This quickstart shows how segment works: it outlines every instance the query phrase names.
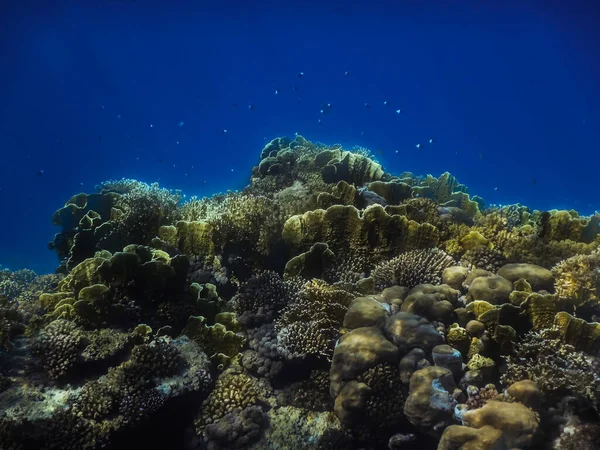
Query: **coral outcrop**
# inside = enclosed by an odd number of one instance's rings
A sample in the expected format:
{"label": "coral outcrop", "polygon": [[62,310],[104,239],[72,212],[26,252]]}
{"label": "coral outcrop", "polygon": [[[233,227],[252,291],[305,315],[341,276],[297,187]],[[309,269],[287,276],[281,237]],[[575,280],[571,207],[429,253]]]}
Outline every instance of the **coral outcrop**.
{"label": "coral outcrop", "polygon": [[584,217],[573,211],[535,211],[522,205],[488,206],[450,174],[418,176],[408,172],[390,175],[367,149],[315,143],[300,137],[272,139],[260,153],[244,190],[201,198],[130,179],[102,182],[94,192],[74,194],[51,218],[59,230],[49,247],[58,255],[57,275],[38,275],[28,270],[0,270],[0,450],[241,449],[405,449],[472,450],[575,448],[598,441],[600,416],[600,215]]}

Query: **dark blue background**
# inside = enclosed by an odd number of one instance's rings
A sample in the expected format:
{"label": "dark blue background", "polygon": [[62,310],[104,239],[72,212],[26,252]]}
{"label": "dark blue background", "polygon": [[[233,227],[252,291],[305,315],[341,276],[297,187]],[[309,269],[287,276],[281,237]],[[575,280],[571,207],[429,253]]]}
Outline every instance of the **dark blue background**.
{"label": "dark blue background", "polygon": [[[24,266],[40,271],[53,271],[57,258],[45,248],[54,233],[50,215],[72,195],[82,190],[89,193],[102,180],[129,177],[184,190],[189,197],[242,187],[266,140],[299,132],[310,140],[370,147],[389,171],[439,174],[448,169],[488,202],[524,203],[537,208],[575,208],[587,214],[599,207],[596,183],[599,162],[600,82],[600,22],[592,6],[543,2],[494,2],[497,6],[482,6],[480,2],[310,2],[246,2],[108,1],[64,2],[2,1],[0,9],[0,206],[0,264],[14,269]],[[319,125],[321,103],[332,102],[333,110]],[[415,146],[434,136],[437,142],[418,151]]]}

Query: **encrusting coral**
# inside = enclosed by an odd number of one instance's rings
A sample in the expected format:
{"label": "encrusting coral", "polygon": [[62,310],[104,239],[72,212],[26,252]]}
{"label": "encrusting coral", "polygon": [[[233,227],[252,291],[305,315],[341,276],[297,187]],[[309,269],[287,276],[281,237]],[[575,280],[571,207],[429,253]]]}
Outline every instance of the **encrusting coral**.
{"label": "encrusting coral", "polygon": [[405,449],[472,450],[550,448],[553,442],[574,449],[573,441],[593,442],[600,415],[600,215],[582,216],[575,211],[535,211],[522,205],[488,206],[450,174],[419,176],[406,172],[392,176],[367,149],[317,143],[299,137],[273,139],[264,147],[244,190],[200,198],[131,179],[104,182],[92,193],[75,194],[52,217],[59,230],[49,247],[59,256],[58,274],[39,276],[30,271],[0,271],[0,450],[164,448],[183,449]]}

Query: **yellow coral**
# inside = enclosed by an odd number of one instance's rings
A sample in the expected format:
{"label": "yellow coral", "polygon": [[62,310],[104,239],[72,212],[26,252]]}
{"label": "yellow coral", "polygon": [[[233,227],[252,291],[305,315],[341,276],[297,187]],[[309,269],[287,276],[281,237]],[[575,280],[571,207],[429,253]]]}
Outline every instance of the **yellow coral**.
{"label": "yellow coral", "polygon": [[315,242],[326,242],[334,252],[338,249],[348,249],[369,248],[376,252],[391,253],[420,248],[434,247],[439,242],[439,232],[432,224],[422,224],[408,220],[405,216],[395,215],[390,215],[379,205],[370,206],[362,213],[353,206],[344,206],[336,205],[324,210],[320,209],[291,217],[285,223],[282,234],[283,239],[298,250],[308,250]]}

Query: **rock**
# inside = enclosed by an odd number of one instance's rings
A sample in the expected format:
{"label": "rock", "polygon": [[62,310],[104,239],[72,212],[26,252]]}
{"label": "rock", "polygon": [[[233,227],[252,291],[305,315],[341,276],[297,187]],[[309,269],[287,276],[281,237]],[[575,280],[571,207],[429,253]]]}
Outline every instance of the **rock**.
{"label": "rock", "polygon": [[391,450],[408,450],[413,448],[417,448],[416,444],[417,442],[417,436],[412,433],[399,433],[394,435],[389,439],[388,444],[388,448]]}
{"label": "rock", "polygon": [[540,407],[543,399],[543,394],[539,389],[535,382],[528,380],[524,380],[513,383],[507,390],[507,393],[521,403],[531,408],[536,409]]}
{"label": "rock", "polygon": [[399,307],[410,292],[410,288],[402,286],[392,286],[384,289],[381,293],[381,295],[386,302],[392,305]]}
{"label": "rock", "polygon": [[446,344],[442,344],[433,348],[432,352],[432,356],[435,366],[443,367],[451,371],[457,381],[459,380],[462,373],[462,356],[459,351]]}
{"label": "rock", "polygon": [[452,425],[445,429],[438,445],[437,450],[485,450],[508,449],[502,445],[502,432],[490,426],[486,426],[479,429],[476,429],[458,425]]}
{"label": "rock", "polygon": [[489,400],[483,407],[465,412],[462,416],[464,426],[456,425],[449,426],[444,432],[438,446],[438,450],[486,450],[528,448],[534,443],[534,437],[538,430],[539,424],[536,414],[530,409],[520,403],[512,403]]}
{"label": "rock", "polygon": [[475,318],[474,314],[463,307],[458,307],[460,308],[455,308],[454,312],[457,320],[457,324],[464,327],[471,320]]}
{"label": "rock", "polygon": [[479,277],[488,277],[494,275],[492,272],[482,269],[477,269],[477,268],[472,270],[468,273],[467,277],[463,283],[463,288],[464,288],[468,289],[473,281],[474,280]]}
{"label": "rock", "polygon": [[364,383],[356,381],[351,381],[346,383],[335,400],[334,409],[335,414],[343,424],[348,425],[354,423],[360,419],[365,407],[365,403],[370,396],[372,390]]}
{"label": "rock", "polygon": [[461,293],[447,285],[442,285],[436,286],[429,284],[422,284],[414,287],[401,305],[400,310],[414,313],[433,321],[440,321],[446,323],[451,323],[454,318],[454,307],[457,303],[458,295]]}
{"label": "rock", "polygon": [[343,326],[350,329],[354,329],[363,327],[378,326],[382,325],[387,315],[387,311],[383,304],[373,296],[369,296],[367,297],[359,297],[352,300],[344,317],[344,321]]}
{"label": "rock", "polygon": [[468,268],[463,266],[452,266],[445,269],[442,274],[442,282],[448,285],[457,290],[461,290],[469,272]]}
{"label": "rock", "polygon": [[479,338],[484,334],[485,330],[485,325],[481,322],[477,320],[472,320],[467,323],[466,328],[467,331],[471,336]]}
{"label": "rock", "polygon": [[337,397],[345,383],[352,380],[368,369],[380,363],[386,362],[397,364],[401,358],[397,347],[385,338],[381,330],[377,327],[364,327],[355,329],[341,337],[333,355],[330,371],[330,393],[332,397]]}
{"label": "rock", "polygon": [[436,366],[431,366],[414,372],[410,380],[409,395],[404,406],[404,411],[405,415],[411,424],[424,430],[431,430],[433,426],[442,422],[446,422],[452,420],[452,413],[455,406],[456,402],[452,395],[456,387],[451,371],[445,368]]}
{"label": "rock", "polygon": [[483,372],[480,370],[467,370],[459,382],[459,387],[465,390],[470,386],[483,387],[485,383]]}
{"label": "rock", "polygon": [[405,354],[412,349],[418,347],[428,351],[436,345],[441,344],[443,339],[430,322],[425,318],[409,312],[398,312],[387,318],[384,328],[385,335],[397,346],[401,354]]}
{"label": "rock", "polygon": [[538,291],[543,290],[552,291],[554,287],[554,278],[551,271],[543,267],[534,264],[518,263],[511,263],[503,266],[498,270],[497,274],[514,283],[520,279],[526,280],[534,291]]}
{"label": "rock", "polygon": [[426,357],[426,352],[419,348],[414,348],[405,355],[400,361],[399,368],[401,381],[405,384],[409,384],[412,374],[421,367],[418,366],[420,361],[424,360]]}
{"label": "rock", "polygon": [[520,403],[512,403],[490,400],[481,408],[466,412],[463,416],[463,424],[475,428],[481,428],[485,426],[492,426],[502,432],[506,448],[527,447],[531,445],[539,424],[538,419],[533,411]]}
{"label": "rock", "polygon": [[509,296],[513,289],[513,284],[509,280],[497,275],[494,275],[486,277],[478,277],[474,279],[469,288],[467,298],[470,302],[478,300],[485,301],[493,305],[502,304],[509,302]]}

